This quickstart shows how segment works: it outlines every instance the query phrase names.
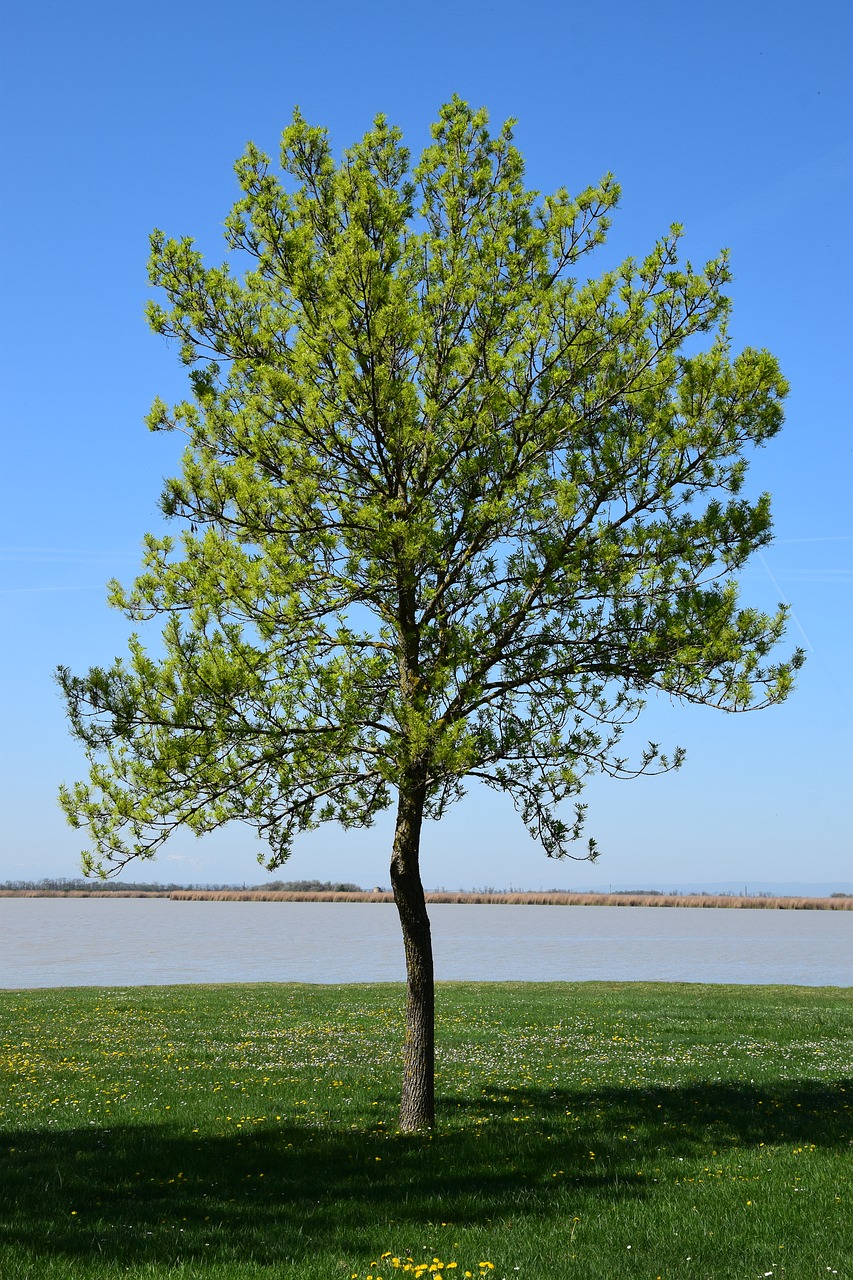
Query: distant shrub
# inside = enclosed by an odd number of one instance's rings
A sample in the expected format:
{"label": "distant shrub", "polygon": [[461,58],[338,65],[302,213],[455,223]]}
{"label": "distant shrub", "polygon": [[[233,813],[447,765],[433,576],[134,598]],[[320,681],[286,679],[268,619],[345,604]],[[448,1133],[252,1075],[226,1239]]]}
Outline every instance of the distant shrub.
{"label": "distant shrub", "polygon": [[612,896],[664,896],[663,890],[654,889],[617,889],[611,891]]}

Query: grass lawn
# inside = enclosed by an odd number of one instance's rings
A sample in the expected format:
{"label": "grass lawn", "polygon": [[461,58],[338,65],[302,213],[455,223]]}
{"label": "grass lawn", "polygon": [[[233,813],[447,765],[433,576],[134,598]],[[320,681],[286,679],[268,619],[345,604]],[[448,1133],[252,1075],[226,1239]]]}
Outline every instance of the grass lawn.
{"label": "grass lawn", "polygon": [[446,1278],[486,1275],[494,1280],[732,1280],[853,1278],[853,989],[585,983],[445,985],[438,988],[438,1129],[431,1135],[396,1134],[403,994],[399,986],[229,986],[0,992],[0,1277],[5,1280],[103,1280],[120,1277],[339,1280],[402,1276],[406,1267],[443,1264]]}

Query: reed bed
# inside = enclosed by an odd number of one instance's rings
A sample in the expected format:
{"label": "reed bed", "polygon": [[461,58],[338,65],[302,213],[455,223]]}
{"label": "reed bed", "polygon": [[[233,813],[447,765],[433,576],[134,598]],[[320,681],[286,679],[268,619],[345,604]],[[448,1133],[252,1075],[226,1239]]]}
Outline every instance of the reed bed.
{"label": "reed bed", "polygon": [[[442,904],[643,907],[811,910],[853,910],[853,896],[823,897],[680,894],[540,892],[441,892],[426,893],[426,902]],[[393,893],[383,891],[355,892],[236,889],[231,890],[173,889],[106,889],[94,888],[90,889],[0,889],[0,897],[49,898],[164,898],[187,901],[393,903]]]}
{"label": "reed bed", "polygon": [[130,890],[102,889],[94,888],[90,890],[64,890],[18,889],[0,889],[0,898],[6,897],[27,898],[100,898],[104,899],[121,898],[167,898],[171,896],[168,890]]}
{"label": "reed bed", "polygon": [[[641,894],[530,893],[520,892],[498,893],[435,892],[426,894],[427,903],[452,904],[573,906],[619,906],[768,909],[831,910],[853,910],[853,898],[763,897],[724,895],[671,895]],[[389,892],[316,892],[236,890],[230,891],[177,890],[167,895],[174,900],[327,902],[374,903],[393,903],[393,895]]]}

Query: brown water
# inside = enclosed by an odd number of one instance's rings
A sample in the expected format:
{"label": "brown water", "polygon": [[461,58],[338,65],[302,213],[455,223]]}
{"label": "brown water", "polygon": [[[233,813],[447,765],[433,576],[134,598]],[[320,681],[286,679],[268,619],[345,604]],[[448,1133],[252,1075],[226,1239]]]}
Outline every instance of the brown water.
{"label": "brown water", "polygon": [[[161,899],[88,899],[0,898],[0,988],[94,985],[99,986],[267,981],[321,983],[396,981],[404,977],[402,943],[395,908],[389,904],[178,902]],[[437,980],[636,980],[853,986],[853,912],[696,909],[458,905],[431,906]]]}

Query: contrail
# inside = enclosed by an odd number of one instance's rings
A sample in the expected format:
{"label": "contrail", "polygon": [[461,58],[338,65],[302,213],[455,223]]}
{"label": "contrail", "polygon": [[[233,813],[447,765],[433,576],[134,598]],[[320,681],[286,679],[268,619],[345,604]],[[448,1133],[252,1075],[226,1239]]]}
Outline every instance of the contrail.
{"label": "contrail", "polygon": [[853,541],[853,535],[832,535],[830,536],[821,536],[773,539],[774,545],[801,543],[826,542],[845,541]]}
{"label": "contrail", "polygon": [[768,565],[763,552],[759,551],[759,557],[771,581],[779,594],[782,602],[789,610],[792,618],[800,631],[808,649],[814,653],[814,648],[809,639],[796,613],[793,609],[786,597],[780,585]]}
{"label": "contrail", "polygon": [[117,560],[130,558],[139,559],[139,552],[130,550],[94,549],[87,550],[75,548],[15,546],[11,547],[0,547],[0,561],[33,562],[54,562],[67,563],[73,561],[86,563]]}
{"label": "contrail", "polygon": [[97,586],[93,585],[67,586],[63,585],[45,586],[0,587],[0,595],[31,594],[62,592],[91,591],[104,591],[106,586],[102,583]]}

